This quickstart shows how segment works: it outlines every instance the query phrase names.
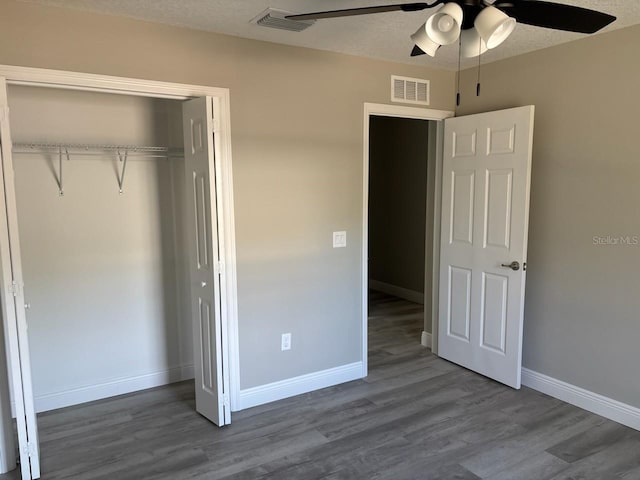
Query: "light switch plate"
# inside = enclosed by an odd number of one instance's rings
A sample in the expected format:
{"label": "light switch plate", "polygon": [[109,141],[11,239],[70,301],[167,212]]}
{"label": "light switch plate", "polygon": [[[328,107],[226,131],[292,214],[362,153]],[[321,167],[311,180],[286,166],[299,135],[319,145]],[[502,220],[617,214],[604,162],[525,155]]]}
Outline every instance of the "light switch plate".
{"label": "light switch plate", "polygon": [[346,231],[340,231],[336,232],[333,232],[333,248],[339,248],[346,247],[347,243],[347,235]]}

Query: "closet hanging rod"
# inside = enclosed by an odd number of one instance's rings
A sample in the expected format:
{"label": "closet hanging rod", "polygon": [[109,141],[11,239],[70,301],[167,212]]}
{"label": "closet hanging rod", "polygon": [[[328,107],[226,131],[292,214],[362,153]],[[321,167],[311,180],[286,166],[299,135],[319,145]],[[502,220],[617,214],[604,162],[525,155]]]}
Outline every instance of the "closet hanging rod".
{"label": "closet hanging rod", "polygon": [[61,150],[66,152],[70,155],[103,155],[106,153],[122,153],[126,152],[130,155],[148,156],[155,157],[166,157],[183,154],[183,150],[176,148],[153,146],[123,145],[97,144],[50,143],[22,143],[18,142],[13,144],[14,149],[14,153],[40,153],[44,151],[50,151],[53,153],[57,153]]}

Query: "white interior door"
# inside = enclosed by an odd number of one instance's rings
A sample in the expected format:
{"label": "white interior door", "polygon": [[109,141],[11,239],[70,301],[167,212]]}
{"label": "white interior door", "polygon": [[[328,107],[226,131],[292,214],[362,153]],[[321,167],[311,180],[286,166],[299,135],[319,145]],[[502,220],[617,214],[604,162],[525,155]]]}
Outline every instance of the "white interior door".
{"label": "white interior door", "polygon": [[9,356],[10,374],[13,390],[22,480],[35,479],[40,478],[40,465],[37,420],[34,405],[24,295],[24,287],[22,271],[12,156],[12,147],[10,131],[6,83],[5,79],[0,78],[0,151],[2,174],[0,185],[0,266],[1,270],[0,281],[2,289],[0,294],[5,333],[5,341]]}
{"label": "white interior door", "polygon": [[527,251],[528,218],[534,106],[511,109],[454,118],[445,120],[443,168],[438,354],[444,358],[515,388],[520,388],[523,320]]}
{"label": "white interior door", "polygon": [[186,175],[187,234],[188,238],[190,283],[193,326],[196,410],[219,427],[231,422],[230,415],[227,350],[223,340],[221,277],[224,271],[220,257],[220,246],[218,230],[218,216],[216,188],[216,147],[214,122],[215,106],[211,96],[189,100],[183,104],[183,120]]}

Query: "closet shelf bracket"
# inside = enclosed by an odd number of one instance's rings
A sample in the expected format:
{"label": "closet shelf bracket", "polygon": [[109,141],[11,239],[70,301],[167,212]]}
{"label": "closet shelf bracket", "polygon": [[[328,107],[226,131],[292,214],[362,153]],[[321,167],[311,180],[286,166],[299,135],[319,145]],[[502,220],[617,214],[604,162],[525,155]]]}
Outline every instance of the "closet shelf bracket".
{"label": "closet shelf bracket", "polygon": [[120,164],[122,164],[122,168],[118,167],[117,172],[117,176],[119,189],[119,193],[123,195],[123,187],[126,168],[128,156],[128,149],[125,149],[123,154],[120,150],[117,150],[117,154]]}
{"label": "closet shelf bracket", "polygon": [[59,192],[59,196],[64,196],[63,177],[63,149],[68,162],[70,159],[68,148],[63,148],[61,145],[58,149],[58,174],[56,180],[58,187]]}

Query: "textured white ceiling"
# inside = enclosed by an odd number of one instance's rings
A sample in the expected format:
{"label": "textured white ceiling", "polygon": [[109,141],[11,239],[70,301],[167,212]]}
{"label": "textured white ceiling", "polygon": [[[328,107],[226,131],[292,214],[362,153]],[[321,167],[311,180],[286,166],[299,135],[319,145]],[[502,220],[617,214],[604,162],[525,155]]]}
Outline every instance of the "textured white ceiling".
{"label": "textured white ceiling", "polygon": [[[457,68],[457,49],[455,45],[442,47],[434,59],[425,55],[413,58],[408,56],[413,46],[409,37],[425,20],[430,14],[428,9],[421,12],[395,12],[345,18],[320,20],[310,28],[300,33],[283,31],[256,26],[249,21],[268,7],[300,13],[306,12],[398,3],[403,0],[154,0],[22,0],[34,3],[85,10],[140,19],[266,41],[325,50],[404,63],[451,69]],[[563,32],[519,24],[513,34],[501,45],[481,56],[483,63],[489,62],[585,37],[583,34]],[[605,32],[640,23],[640,0],[555,0],[560,2],[598,10],[617,16],[618,20],[600,32]],[[474,64],[475,60],[465,60],[462,67]]]}

